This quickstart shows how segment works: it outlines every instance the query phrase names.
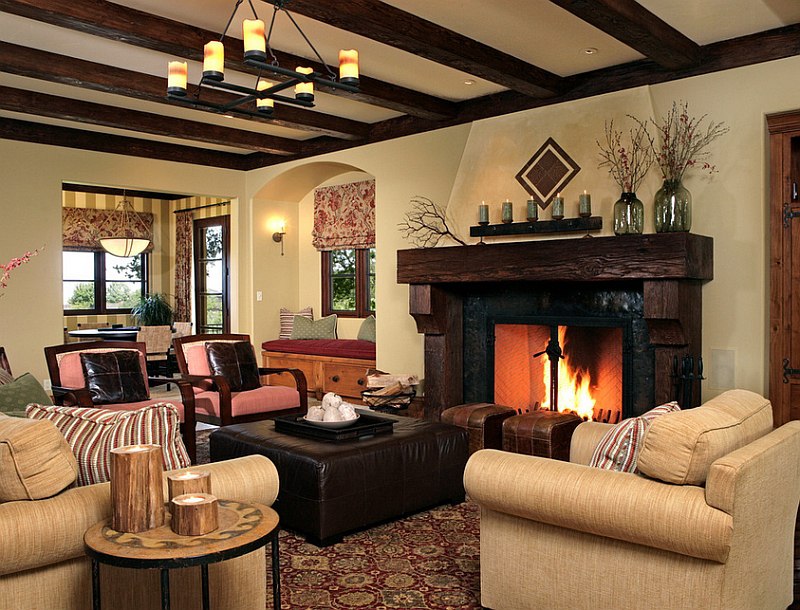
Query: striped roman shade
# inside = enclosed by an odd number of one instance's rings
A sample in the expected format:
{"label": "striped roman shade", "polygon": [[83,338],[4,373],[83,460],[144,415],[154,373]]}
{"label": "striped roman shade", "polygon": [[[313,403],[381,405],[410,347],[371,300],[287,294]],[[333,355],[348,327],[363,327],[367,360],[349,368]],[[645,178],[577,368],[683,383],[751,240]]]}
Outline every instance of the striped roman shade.
{"label": "striped roman shade", "polygon": [[114,411],[105,409],[32,405],[27,406],[27,418],[50,420],[63,434],[77,459],[79,468],[77,485],[86,485],[108,481],[110,477],[110,449],[137,444],[153,444],[162,446],[165,470],[172,470],[188,466],[191,462],[180,434],[178,409],[168,403],[159,403],[134,411]]}

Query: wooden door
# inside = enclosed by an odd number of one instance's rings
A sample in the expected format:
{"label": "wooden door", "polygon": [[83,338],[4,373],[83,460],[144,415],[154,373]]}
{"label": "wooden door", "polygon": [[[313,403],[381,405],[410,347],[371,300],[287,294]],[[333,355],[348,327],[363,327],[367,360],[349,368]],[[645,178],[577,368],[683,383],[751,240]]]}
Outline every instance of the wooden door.
{"label": "wooden door", "polygon": [[792,113],[769,116],[767,120],[770,137],[770,312],[769,391],[774,413],[775,426],[800,418],[800,192],[800,111]]}
{"label": "wooden door", "polygon": [[230,298],[229,275],[229,216],[219,216],[194,221],[194,272],[196,327],[198,333],[230,333],[229,306]]}

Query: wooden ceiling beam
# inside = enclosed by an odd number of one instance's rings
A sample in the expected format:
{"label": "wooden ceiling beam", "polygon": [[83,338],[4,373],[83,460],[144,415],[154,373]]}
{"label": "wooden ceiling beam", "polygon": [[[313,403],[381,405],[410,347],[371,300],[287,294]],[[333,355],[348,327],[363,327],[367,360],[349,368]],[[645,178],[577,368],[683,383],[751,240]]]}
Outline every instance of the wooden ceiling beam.
{"label": "wooden ceiling beam", "polygon": [[241,155],[167,143],[43,124],[0,117],[0,138],[28,142],[100,152],[194,164],[222,168],[240,170],[248,168],[247,159],[248,155]]}
{"label": "wooden ceiling beam", "polygon": [[699,45],[649,11],[634,0],[549,0],[573,15],[590,24],[651,59],[661,66],[671,70],[686,68],[699,63],[701,59],[701,49]]}
{"label": "wooden ceiling beam", "polygon": [[250,131],[222,127],[215,125],[62,97],[8,87],[0,86],[0,109],[17,112],[151,134],[195,141],[287,156],[297,154],[300,149],[301,141],[277,137]]}
{"label": "wooden ceiling beam", "polygon": [[[111,69],[106,65],[0,41],[0,71],[83,88],[164,104],[176,105],[167,99],[167,78],[116,68]],[[369,129],[369,124],[320,113],[281,105],[275,111],[274,118],[264,119],[247,115],[237,115],[243,119],[340,138],[355,140],[365,137]],[[217,104],[225,104],[237,99],[236,95],[213,90],[203,92],[203,100]],[[197,107],[204,112],[215,112],[202,107]]]}
{"label": "wooden ceiling beam", "polygon": [[[104,0],[74,0],[57,4],[49,0],[0,0],[0,10],[53,25],[161,52],[174,57],[198,61],[203,60],[203,45],[210,40],[218,40],[221,32],[214,32],[175,21]],[[455,103],[375,79],[361,74],[360,93],[350,93],[342,90],[319,86],[319,91],[427,119],[440,119],[454,116],[456,112]],[[243,64],[242,40],[226,36],[226,67],[231,70],[258,75],[259,70]],[[320,64],[292,54],[275,51],[281,66],[309,65],[317,71],[323,71]],[[284,78],[270,75],[270,80],[287,80]]]}
{"label": "wooden ceiling beam", "polygon": [[[317,0],[291,0],[287,7],[292,12],[371,39],[484,79],[532,97],[549,97],[561,92],[564,80],[559,76],[448,29],[376,0],[349,0],[345,2],[321,2]],[[262,0],[268,4],[274,4],[274,0]]]}

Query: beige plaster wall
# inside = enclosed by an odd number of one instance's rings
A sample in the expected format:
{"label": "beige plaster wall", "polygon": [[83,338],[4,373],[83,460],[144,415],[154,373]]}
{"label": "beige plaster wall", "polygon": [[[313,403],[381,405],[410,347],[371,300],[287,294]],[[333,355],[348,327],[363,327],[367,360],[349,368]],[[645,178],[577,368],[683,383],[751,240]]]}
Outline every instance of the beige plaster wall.
{"label": "beige plaster wall", "polygon": [[[254,290],[264,290],[264,301],[255,305],[256,316],[252,323],[256,342],[277,337],[279,307],[301,307],[309,304],[304,300],[315,299],[319,284],[319,257],[308,250],[311,238],[310,205],[306,199],[316,186],[339,180],[349,181],[352,176],[372,176],[376,179],[377,365],[385,370],[423,374],[422,338],[408,312],[408,287],[396,284],[396,250],[409,247],[397,228],[409,206],[410,199],[417,195],[424,195],[443,204],[448,201],[470,127],[462,126],[408,137],[303,161],[248,172],[247,189],[253,201],[256,230],[254,234]],[[283,262],[267,232],[258,227],[269,218],[283,215],[287,218],[286,254]],[[341,336],[356,334],[358,322],[353,320],[343,325]],[[277,298],[268,300],[267,290],[278,285],[280,290],[269,291]],[[294,236],[289,233],[297,226],[300,234]],[[301,184],[294,189],[289,185],[295,182]],[[281,180],[283,173],[293,178]]]}
{"label": "beige plaster wall", "polygon": [[[0,260],[4,263],[26,251],[42,245],[46,248],[40,255],[15,271],[0,301],[0,345],[6,346],[15,375],[30,371],[41,380],[46,379],[46,368],[42,350],[43,346],[61,343],[63,338],[61,271],[61,181],[162,191],[235,197],[244,202],[244,178],[240,172],[204,167],[4,140],[0,140],[0,179],[4,186],[4,196],[0,204],[3,220],[3,235],[0,241]],[[239,216],[247,209],[245,204],[232,210],[235,254],[242,263],[233,275],[235,324],[240,327],[251,319],[249,301],[238,302],[241,269],[249,274],[249,231],[238,230]]]}

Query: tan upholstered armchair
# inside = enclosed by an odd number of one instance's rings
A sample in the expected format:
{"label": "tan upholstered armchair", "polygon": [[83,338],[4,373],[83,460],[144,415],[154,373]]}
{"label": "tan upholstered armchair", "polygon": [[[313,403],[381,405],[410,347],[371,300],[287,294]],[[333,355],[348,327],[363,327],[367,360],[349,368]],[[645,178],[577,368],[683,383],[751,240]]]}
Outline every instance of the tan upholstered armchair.
{"label": "tan upholstered armchair", "polygon": [[479,451],[470,458],[464,475],[467,492],[481,507],[481,602],[486,607],[498,610],[542,608],[741,610],[785,609],[792,601],[794,530],[800,492],[800,422],[792,422],[773,431],[770,401],[748,391],[729,391],[695,409],[663,415],[652,423],[645,436],[638,463],[641,475],[585,467],[608,425],[589,422],[579,426],[573,438],[571,463],[490,450]]}

